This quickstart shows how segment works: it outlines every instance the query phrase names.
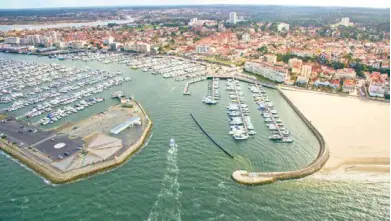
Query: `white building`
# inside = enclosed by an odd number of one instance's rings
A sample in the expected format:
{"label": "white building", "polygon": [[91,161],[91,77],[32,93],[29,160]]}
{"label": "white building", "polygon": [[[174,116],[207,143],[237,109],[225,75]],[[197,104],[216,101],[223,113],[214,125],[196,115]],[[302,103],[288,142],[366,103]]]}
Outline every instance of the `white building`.
{"label": "white building", "polygon": [[248,33],[244,33],[243,35],[242,33],[242,40],[245,42],[249,42],[250,40],[250,35]]}
{"label": "white building", "polygon": [[72,48],[79,49],[84,47],[85,41],[74,41],[70,43],[70,45]]}
{"label": "white building", "polygon": [[226,30],[223,23],[220,23],[218,26],[218,31],[221,32],[225,32]]}
{"label": "white building", "polygon": [[49,34],[50,39],[52,43],[56,43],[60,40],[58,35],[56,31],[51,31]]}
{"label": "white building", "polygon": [[285,23],[280,23],[280,25],[279,23],[277,27],[278,31],[282,32],[280,31],[289,31],[289,24]]}
{"label": "white building", "polygon": [[27,45],[36,45],[40,44],[40,37],[42,36],[38,35],[29,35],[26,37],[27,41],[26,40]]}
{"label": "white building", "polygon": [[312,71],[312,66],[308,65],[302,65],[301,70],[301,76],[302,76],[308,79],[311,75]]}
{"label": "white building", "polygon": [[386,90],[386,81],[383,80],[379,72],[373,72],[370,77],[370,83],[368,88],[368,92],[370,96],[375,97],[384,97]]}
{"label": "white building", "polygon": [[124,50],[128,50],[137,52],[142,53],[149,53],[151,50],[151,45],[146,43],[141,43],[139,43],[128,42],[123,45]]}
{"label": "white building", "polygon": [[266,78],[280,83],[284,82],[287,77],[289,71],[285,69],[280,67],[276,67],[272,65],[266,63],[256,62],[246,62],[245,65],[245,70],[252,73],[261,75],[262,76]]}
{"label": "white building", "polygon": [[16,37],[7,37],[9,38],[5,38],[5,43],[10,44],[20,44],[20,38]]}
{"label": "white building", "polygon": [[356,73],[354,69],[350,68],[346,68],[342,69],[338,69],[335,74],[335,77],[339,79],[343,78],[348,79],[355,79],[356,77]]}
{"label": "white building", "polygon": [[104,40],[104,44],[107,45],[111,45],[114,41],[114,37],[111,36],[109,37],[108,38]]}
{"label": "white building", "polygon": [[193,18],[189,20],[191,21],[188,23],[188,26],[192,26],[196,24],[198,20],[197,18]]}
{"label": "white building", "polygon": [[237,20],[237,16],[236,12],[230,12],[229,15],[229,22],[233,24],[236,24],[238,19]]}
{"label": "white building", "polygon": [[351,25],[350,24],[350,20],[349,17],[343,17],[342,19],[341,17],[340,25],[347,26]]}
{"label": "white building", "polygon": [[40,44],[45,45],[43,46],[47,47],[51,46],[51,42],[50,38],[45,36],[41,36],[40,39]]}
{"label": "white building", "polygon": [[209,52],[209,46],[207,45],[196,45],[196,53],[204,54]]}

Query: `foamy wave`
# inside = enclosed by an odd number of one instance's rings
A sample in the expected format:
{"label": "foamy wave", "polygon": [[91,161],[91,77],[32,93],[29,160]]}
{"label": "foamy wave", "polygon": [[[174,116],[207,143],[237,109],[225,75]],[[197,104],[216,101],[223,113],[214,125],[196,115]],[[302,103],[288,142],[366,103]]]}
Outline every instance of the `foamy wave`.
{"label": "foamy wave", "polygon": [[177,145],[171,147],[167,152],[167,163],[168,163],[162,184],[163,187],[159,193],[152,209],[147,219],[148,221],[161,220],[174,220],[181,221],[181,204],[179,200],[182,193],[179,189],[180,187],[178,180],[179,169],[177,163]]}

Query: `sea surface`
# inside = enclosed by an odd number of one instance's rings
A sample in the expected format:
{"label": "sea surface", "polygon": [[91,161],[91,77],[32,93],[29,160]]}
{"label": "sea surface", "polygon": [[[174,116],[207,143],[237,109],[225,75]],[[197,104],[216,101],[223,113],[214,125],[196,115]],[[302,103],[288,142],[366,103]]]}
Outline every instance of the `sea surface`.
{"label": "sea surface", "polygon": [[[280,117],[291,132],[295,142],[290,144],[273,143],[268,139],[269,133],[256,107],[246,83],[240,84],[250,108],[252,120],[258,134],[252,138],[245,141],[234,141],[230,135],[226,107],[229,101],[225,86],[225,81],[220,81],[221,100],[217,105],[211,106],[204,105],[201,101],[207,90],[207,81],[190,85],[191,96],[182,96],[185,82],[177,82],[173,79],[164,79],[160,76],[132,69],[124,65],[76,61],[57,61],[44,57],[10,54],[0,54],[0,58],[32,61],[42,63],[55,63],[77,67],[86,67],[124,72],[126,76],[131,76],[133,80],[120,86],[111,88],[102,94],[107,100],[59,123],[79,120],[99,112],[116,103],[110,96],[113,91],[123,90],[127,95],[131,95],[141,103],[154,123],[151,136],[146,146],[121,167],[74,183],[62,185],[52,185],[4,154],[0,154],[0,220],[177,220],[364,220],[389,220],[390,192],[389,175],[367,174],[339,174],[329,175],[317,174],[298,180],[283,181],[263,186],[244,186],[233,181],[230,176],[234,170],[243,169],[254,171],[284,171],[302,168],[314,160],[319,150],[319,146],[316,139],[287,103],[276,91],[267,89],[267,93],[279,112]],[[212,143],[201,131],[190,116],[191,112],[207,132],[219,143],[236,157],[231,159]],[[178,147],[169,147],[169,138],[175,138]]]}

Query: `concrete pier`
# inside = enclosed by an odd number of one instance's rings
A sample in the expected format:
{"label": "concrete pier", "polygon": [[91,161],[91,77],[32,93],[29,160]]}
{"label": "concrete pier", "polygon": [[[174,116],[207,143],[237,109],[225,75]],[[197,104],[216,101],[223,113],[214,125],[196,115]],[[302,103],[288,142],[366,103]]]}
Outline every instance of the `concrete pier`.
{"label": "concrete pier", "polygon": [[67,183],[102,172],[119,166],[126,162],[129,158],[143,147],[147,141],[151,132],[152,126],[152,122],[145,111],[139,103],[135,101],[138,106],[144,115],[148,119],[148,123],[145,128],[141,136],[124,151],[114,157],[98,163],[89,165],[68,171],[63,171],[40,159],[36,155],[37,153],[33,151],[28,151],[11,144],[6,142],[5,140],[0,140],[0,149],[2,150],[16,159],[20,162],[26,165],[40,175],[51,182],[57,184],[63,183]]}

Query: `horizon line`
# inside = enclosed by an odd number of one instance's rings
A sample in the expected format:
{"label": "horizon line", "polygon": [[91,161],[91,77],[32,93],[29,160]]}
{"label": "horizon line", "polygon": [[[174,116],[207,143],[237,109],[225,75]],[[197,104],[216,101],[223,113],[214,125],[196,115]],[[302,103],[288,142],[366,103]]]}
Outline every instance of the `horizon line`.
{"label": "horizon line", "polygon": [[0,10],[20,10],[43,9],[66,9],[89,8],[105,8],[126,7],[130,8],[139,7],[160,7],[191,6],[245,6],[270,6],[291,7],[305,7],[328,8],[349,8],[372,9],[390,9],[390,7],[389,6],[385,7],[379,7],[357,6],[342,6],[332,5],[328,6],[312,5],[293,5],[295,4],[290,5],[286,5],[260,4],[182,4],[168,4],[166,5],[107,5],[85,6],[67,6],[41,7],[19,8],[0,8]]}

